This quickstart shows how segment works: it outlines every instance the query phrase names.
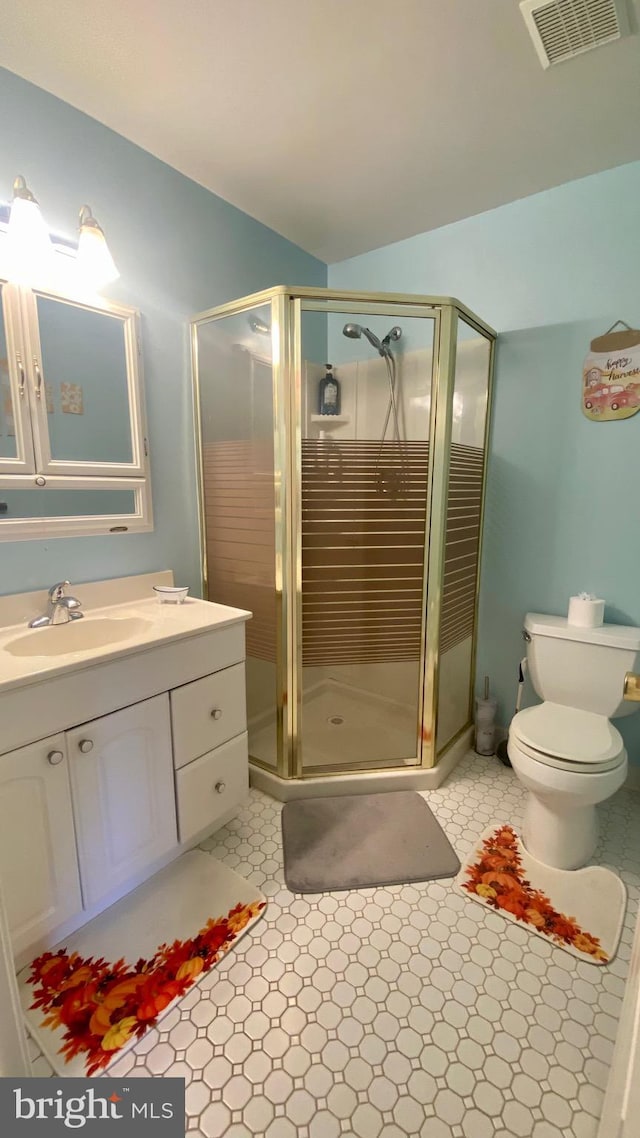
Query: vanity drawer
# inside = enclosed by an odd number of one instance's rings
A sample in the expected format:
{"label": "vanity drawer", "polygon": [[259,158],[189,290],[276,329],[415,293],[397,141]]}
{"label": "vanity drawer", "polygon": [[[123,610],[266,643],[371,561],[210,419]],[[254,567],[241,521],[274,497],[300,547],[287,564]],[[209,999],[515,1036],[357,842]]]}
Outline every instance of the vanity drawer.
{"label": "vanity drawer", "polygon": [[217,820],[244,800],[248,791],[248,737],[246,732],[224,745],[194,761],[176,772],[176,794],[180,843],[185,843],[204,830],[214,828]]}
{"label": "vanity drawer", "polygon": [[171,709],[175,768],[180,768],[245,731],[246,721],[245,664],[238,664],[175,689],[171,693]]}

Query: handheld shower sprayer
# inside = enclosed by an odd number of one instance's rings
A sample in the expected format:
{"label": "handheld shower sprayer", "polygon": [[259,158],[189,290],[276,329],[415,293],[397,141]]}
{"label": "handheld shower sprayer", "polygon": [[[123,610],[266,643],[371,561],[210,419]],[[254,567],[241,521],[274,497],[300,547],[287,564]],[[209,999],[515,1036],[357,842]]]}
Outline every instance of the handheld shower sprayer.
{"label": "handheld shower sprayer", "polygon": [[353,323],[346,323],[343,328],[343,334],[348,338],[356,339],[360,338],[364,335],[371,345],[382,357],[388,357],[391,353],[390,346],[391,342],[396,342],[402,337],[402,329],[398,326],[393,326],[381,341],[369,328],[359,324]]}
{"label": "handheld shower sprayer", "polygon": [[390,419],[392,415],[396,441],[400,442],[401,438],[396,397],[396,361],[390,345],[398,341],[402,335],[402,330],[400,326],[393,326],[381,341],[369,328],[359,324],[349,322],[343,326],[343,335],[348,338],[358,339],[364,336],[378,353],[385,361],[388,376],[389,390],[389,401],[381,438],[381,448],[384,443]]}
{"label": "handheld shower sprayer", "polygon": [[400,326],[393,326],[382,341],[382,345],[389,347],[391,342],[396,342],[402,337],[402,330]]}
{"label": "handheld shower sprayer", "polygon": [[355,339],[360,338],[364,335],[371,345],[383,357],[386,353],[385,348],[377,336],[369,329],[361,325],[353,323],[346,323],[343,329],[343,333],[346,337]]}

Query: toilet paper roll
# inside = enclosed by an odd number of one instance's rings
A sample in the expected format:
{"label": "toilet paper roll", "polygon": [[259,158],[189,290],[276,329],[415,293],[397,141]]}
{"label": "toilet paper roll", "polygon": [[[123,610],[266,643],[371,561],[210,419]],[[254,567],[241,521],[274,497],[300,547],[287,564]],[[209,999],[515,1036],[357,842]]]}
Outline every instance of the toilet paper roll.
{"label": "toilet paper roll", "polygon": [[572,596],[569,601],[568,618],[568,624],[576,627],[591,628],[600,627],[603,623],[605,601],[594,597]]}

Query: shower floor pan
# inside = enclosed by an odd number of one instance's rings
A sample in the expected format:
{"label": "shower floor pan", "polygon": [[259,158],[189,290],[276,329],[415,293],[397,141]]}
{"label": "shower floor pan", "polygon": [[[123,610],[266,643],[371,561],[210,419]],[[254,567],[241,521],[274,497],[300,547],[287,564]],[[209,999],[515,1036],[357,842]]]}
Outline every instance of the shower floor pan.
{"label": "shower floor pan", "polygon": [[[415,766],[416,730],[417,710],[379,695],[332,680],[324,680],[307,690],[302,707],[303,760],[305,773],[326,772],[330,769],[348,770],[385,768],[392,766]],[[276,762],[274,733],[270,726],[250,733],[250,755],[270,765]]]}

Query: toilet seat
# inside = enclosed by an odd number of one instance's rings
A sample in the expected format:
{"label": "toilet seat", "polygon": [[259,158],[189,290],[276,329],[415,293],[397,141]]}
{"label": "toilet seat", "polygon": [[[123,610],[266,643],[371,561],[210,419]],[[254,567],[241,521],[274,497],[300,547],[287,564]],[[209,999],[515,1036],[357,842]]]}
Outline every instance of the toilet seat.
{"label": "toilet seat", "polygon": [[582,710],[548,702],[520,711],[512,720],[509,737],[523,753],[541,763],[568,771],[584,773],[598,773],[614,769],[625,761],[626,753],[621,735],[606,717]]}

